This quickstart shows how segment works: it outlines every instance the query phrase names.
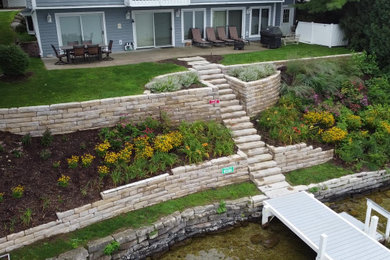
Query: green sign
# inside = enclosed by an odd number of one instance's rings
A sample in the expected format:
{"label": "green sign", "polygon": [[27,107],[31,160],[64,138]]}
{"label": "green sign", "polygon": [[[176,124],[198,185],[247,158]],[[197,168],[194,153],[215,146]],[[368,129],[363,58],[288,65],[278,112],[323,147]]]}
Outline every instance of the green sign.
{"label": "green sign", "polygon": [[234,167],[232,166],[230,167],[222,168],[222,174],[227,174],[235,172],[234,171]]}

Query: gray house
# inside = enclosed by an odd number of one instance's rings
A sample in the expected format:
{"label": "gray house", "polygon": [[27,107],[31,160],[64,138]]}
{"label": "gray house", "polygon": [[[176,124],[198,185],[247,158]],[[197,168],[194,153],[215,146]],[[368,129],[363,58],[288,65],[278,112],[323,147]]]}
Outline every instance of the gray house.
{"label": "gray house", "polygon": [[190,42],[190,28],[200,28],[204,35],[206,27],[231,26],[236,26],[239,34],[249,40],[259,40],[261,28],[270,25],[280,26],[283,32],[287,35],[294,20],[294,10],[293,5],[296,0],[156,0],[27,0],[27,9],[23,12],[27,16],[31,16],[32,24],[29,28],[29,32],[34,31],[37,37],[42,57],[53,54],[50,43],[57,47],[65,45],[69,42],[90,40],[94,43],[107,44],[109,40],[113,40],[113,52],[124,51],[125,44],[129,43],[134,49],[168,47],[180,47],[185,46],[186,42]]}

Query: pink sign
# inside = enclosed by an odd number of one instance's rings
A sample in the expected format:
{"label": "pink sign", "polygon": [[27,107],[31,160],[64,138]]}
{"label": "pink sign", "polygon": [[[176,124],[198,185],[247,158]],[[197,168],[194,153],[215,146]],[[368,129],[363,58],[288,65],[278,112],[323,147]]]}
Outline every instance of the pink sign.
{"label": "pink sign", "polygon": [[220,103],[220,100],[210,100],[209,103],[211,104],[213,104],[218,103],[216,104]]}

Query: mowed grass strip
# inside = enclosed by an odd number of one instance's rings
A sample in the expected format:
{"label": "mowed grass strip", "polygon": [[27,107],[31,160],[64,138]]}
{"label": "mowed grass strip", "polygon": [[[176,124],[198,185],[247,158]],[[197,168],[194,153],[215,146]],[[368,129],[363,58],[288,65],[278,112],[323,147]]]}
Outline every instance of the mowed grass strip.
{"label": "mowed grass strip", "polygon": [[50,238],[22,248],[11,253],[11,259],[34,260],[44,259],[56,256],[62,253],[73,249],[72,244],[77,246],[85,246],[89,241],[107,236],[119,230],[129,228],[138,228],[155,222],[160,218],[178,211],[182,211],[187,208],[205,205],[224,200],[233,200],[248,196],[252,196],[260,194],[257,188],[253,183],[245,182],[246,183],[236,184],[192,194],[178,199],[168,201],[121,215],[89,226],[70,233]]}
{"label": "mowed grass strip", "polygon": [[225,65],[241,64],[258,62],[269,61],[285,60],[290,59],[294,59],[308,57],[316,57],[332,55],[344,54],[351,53],[351,51],[343,47],[335,47],[331,48],[323,46],[316,45],[312,45],[300,43],[301,44],[283,46],[277,49],[272,49],[255,52],[246,53],[238,54],[231,54],[223,55],[223,60],[220,62]]}
{"label": "mowed grass strip", "polygon": [[286,174],[286,179],[290,184],[295,185],[308,185],[314,183],[319,183],[330,179],[337,178],[354,173],[353,171],[337,166],[330,162],[328,162],[323,164],[303,169],[292,171]]}
{"label": "mowed grass strip", "polygon": [[10,25],[18,11],[2,11],[4,12],[0,12],[0,44],[4,44],[6,45],[13,44],[16,36],[16,33],[11,29]]}
{"label": "mowed grass strip", "polygon": [[32,76],[25,80],[9,82],[0,80],[0,107],[4,108],[53,104],[58,103],[73,102],[115,97],[142,94],[144,90],[144,85],[154,77],[163,74],[185,70],[185,68],[174,64],[162,63],[145,63],[108,67],[58,70],[46,70],[42,61],[37,58],[31,58],[28,72],[32,72]]}

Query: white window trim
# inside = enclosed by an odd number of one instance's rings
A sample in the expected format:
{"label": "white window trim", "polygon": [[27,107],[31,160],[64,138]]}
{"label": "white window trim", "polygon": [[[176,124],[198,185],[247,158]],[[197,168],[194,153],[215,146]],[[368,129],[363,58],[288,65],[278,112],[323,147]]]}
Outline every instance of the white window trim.
{"label": "white window trim", "polygon": [[[84,14],[102,14],[103,22],[104,39],[104,44],[107,45],[107,34],[106,27],[105,12],[71,12],[69,13],[55,13],[55,18],[57,33],[58,40],[59,46],[64,46],[61,35],[62,35],[61,30],[59,19],[60,17],[75,16],[80,16]],[[82,20],[80,19],[81,32],[83,33]]]}
{"label": "white window trim", "polygon": [[[175,29],[174,16],[175,14],[173,9],[160,9],[158,10],[139,10],[133,11],[131,12],[131,16],[134,21],[132,24],[133,31],[133,35],[134,49],[154,48],[169,47],[175,46]],[[155,42],[155,38],[154,41],[154,45],[152,46],[146,46],[138,48],[137,44],[136,31],[136,25],[135,14],[150,13],[167,13],[170,12],[171,14],[171,22],[172,30],[171,34],[172,39],[172,43],[171,45],[163,46],[156,46]],[[155,35],[154,31],[153,33]],[[154,30],[154,26],[153,29]]]}
{"label": "white window trim", "polygon": [[36,37],[38,41],[39,50],[40,52],[40,56],[43,57],[42,41],[41,40],[39,27],[37,15],[36,11],[35,11],[30,15],[32,16],[35,32]]}
{"label": "white window trim", "polygon": [[[269,17],[268,22],[271,26],[271,19],[272,15],[271,14],[272,10],[272,6],[254,6],[249,8],[250,12],[249,19],[249,37],[260,37],[261,21],[261,9],[268,9],[269,11]],[[252,10],[254,9],[259,9],[259,30],[258,34],[252,34],[251,30],[252,24]]]}
{"label": "white window trim", "polygon": [[191,39],[185,40],[184,37],[184,12],[192,12],[193,14],[193,27],[195,24],[195,12],[198,11],[203,11],[204,21],[203,20],[204,26],[204,28],[203,29],[205,34],[206,30],[206,8],[197,8],[195,9],[181,9],[181,37],[182,43],[191,42]]}
{"label": "white window trim", "polygon": [[289,9],[290,11],[290,19],[292,19],[292,24],[294,24],[295,10],[294,6],[290,5],[281,5],[281,15],[280,24],[283,24],[283,10],[285,9]]}
{"label": "white window trim", "polygon": [[[246,8],[244,7],[228,7],[226,8],[211,8],[210,22],[210,27],[213,27],[213,22],[214,12],[217,11],[225,11],[236,10],[240,10],[242,11],[242,15],[241,36],[238,36],[244,39],[246,38],[245,35],[245,30],[246,16],[245,12]],[[226,22],[228,25],[228,13],[227,11],[226,20],[227,18]]]}

